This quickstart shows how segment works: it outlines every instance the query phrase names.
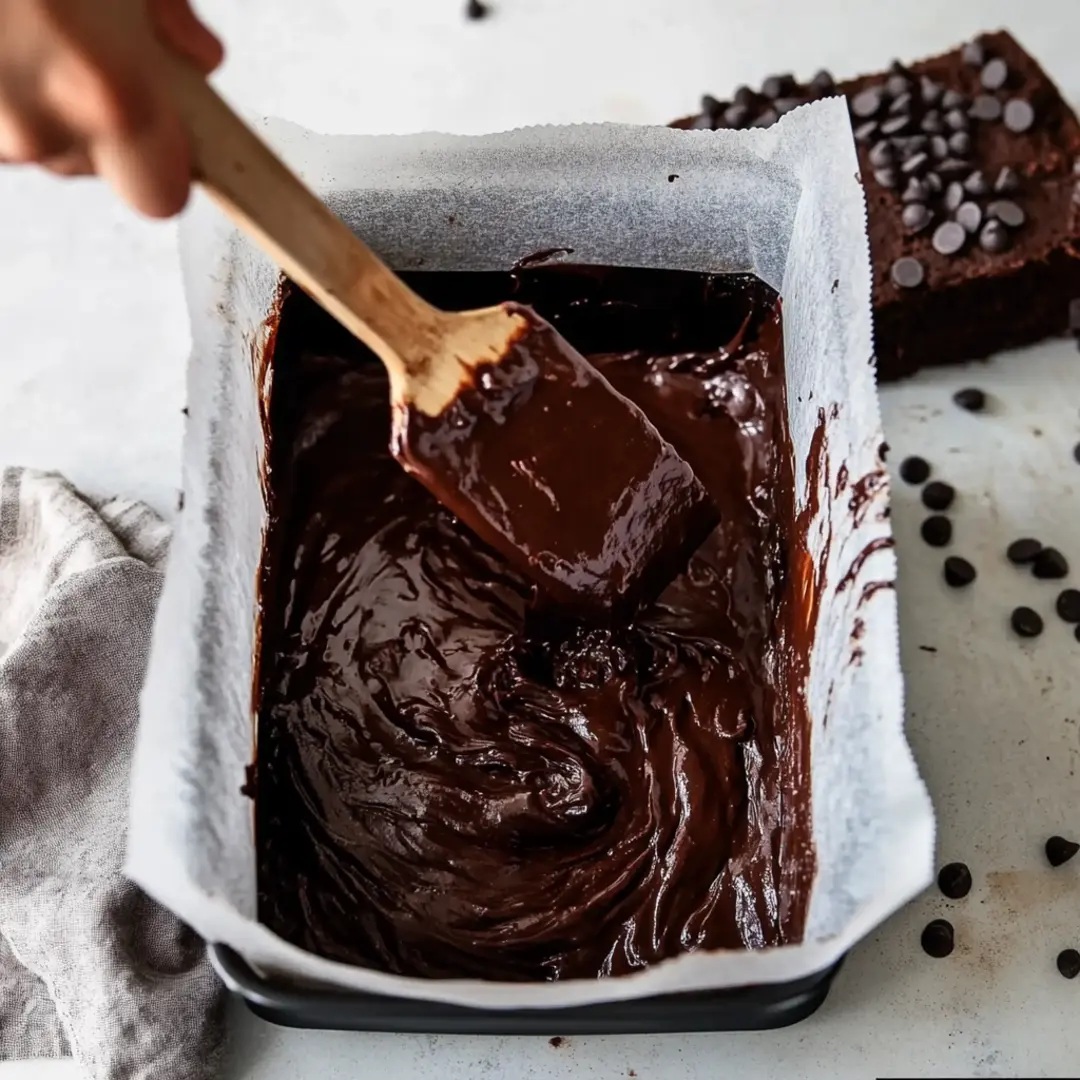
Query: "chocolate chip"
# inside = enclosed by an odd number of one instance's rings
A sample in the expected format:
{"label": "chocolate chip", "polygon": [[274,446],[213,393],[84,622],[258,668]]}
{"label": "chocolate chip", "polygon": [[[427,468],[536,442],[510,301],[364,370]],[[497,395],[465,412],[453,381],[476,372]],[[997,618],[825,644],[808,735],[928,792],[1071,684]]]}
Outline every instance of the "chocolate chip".
{"label": "chocolate chip", "polygon": [[[925,274],[922,264],[917,258],[906,256],[898,259],[893,263],[890,273],[893,283],[899,288],[915,288],[922,284]],[[917,480],[908,480],[912,483],[921,483]]]}
{"label": "chocolate chip", "polygon": [[[910,76],[906,73],[906,69],[896,68],[886,81],[885,88],[888,94],[894,97],[900,97],[909,93],[912,87],[912,82]],[[898,61],[893,63],[898,66]]]}
{"label": "chocolate chip", "polygon": [[1054,835],[1047,839],[1045,843],[1045,851],[1047,859],[1051,866],[1055,868],[1062,866],[1073,858],[1080,850],[1080,844],[1060,836]]}
{"label": "chocolate chip", "polygon": [[867,119],[876,115],[881,108],[883,101],[883,95],[881,87],[870,87],[857,94],[850,102],[850,111],[857,117],[861,119]]}
{"label": "chocolate chip", "polygon": [[1003,114],[1003,118],[1006,128],[1015,133],[1023,133],[1030,129],[1035,119],[1035,111],[1029,102],[1021,98],[1016,98],[1006,103]]}
{"label": "chocolate chip", "polygon": [[982,94],[975,97],[968,111],[968,115],[975,119],[986,122],[994,122],[1002,117],[1002,106],[999,100],[991,95]]}
{"label": "chocolate chip", "polygon": [[891,144],[900,151],[902,157],[908,157],[914,154],[927,149],[930,141],[926,135],[917,134],[909,136],[896,136],[891,138]]}
{"label": "chocolate chip", "polygon": [[1006,550],[1006,555],[1010,562],[1019,565],[1033,562],[1042,549],[1041,542],[1033,538],[1021,538],[1011,543]]}
{"label": "chocolate chip", "polygon": [[955,499],[955,489],[948,483],[941,481],[930,481],[922,490],[921,497],[925,506],[931,510],[942,511],[948,509]]}
{"label": "chocolate chip", "polygon": [[948,149],[954,154],[965,158],[971,151],[972,143],[970,134],[965,131],[956,131],[949,138],[947,144]]}
{"label": "chocolate chip", "polygon": [[961,899],[968,895],[972,887],[972,875],[967,865],[961,862],[956,862],[945,865],[939,872],[937,879],[938,887],[944,895],[951,899]]}
{"label": "chocolate chip", "polygon": [[945,128],[940,113],[936,110],[929,110],[922,118],[919,125],[921,130],[928,134],[935,134],[939,133]]}
{"label": "chocolate chip", "polygon": [[980,73],[980,81],[983,87],[989,90],[997,90],[1004,86],[1008,78],[1009,72],[1006,62],[998,57],[987,62],[983,67]]}
{"label": "chocolate chip", "polygon": [[767,77],[762,84],[762,95],[774,99],[789,95],[797,88],[797,82],[791,74],[784,74]]}
{"label": "chocolate chip", "polygon": [[490,8],[480,0],[468,0],[466,7],[466,17],[472,20],[477,20],[482,19],[490,13]]}
{"label": "chocolate chip", "polygon": [[1001,169],[994,183],[994,192],[1001,194],[1014,193],[1020,189],[1020,181],[1018,176],[1012,168],[1006,166]]}
{"label": "chocolate chip", "polygon": [[963,94],[953,89],[948,89],[944,91],[941,103],[941,107],[945,110],[950,110],[960,108],[964,104],[966,100]]}
{"label": "chocolate chip", "polygon": [[898,181],[898,176],[896,170],[890,167],[875,170],[873,175],[878,184],[888,189],[893,189],[897,187]]}
{"label": "chocolate chip", "polygon": [[1041,616],[1031,608],[1024,606],[1019,606],[1012,611],[1010,618],[1010,622],[1013,629],[1020,637],[1033,638],[1042,633],[1044,626]]}
{"label": "chocolate chip", "polygon": [[880,168],[889,166],[893,164],[895,160],[895,151],[891,143],[886,140],[881,140],[873,145],[870,150],[868,156],[870,163],[876,168]]}
{"label": "chocolate chip", "polygon": [[723,113],[723,119],[725,124],[732,128],[739,128],[743,126],[750,117],[750,110],[748,106],[736,103],[729,106]]}
{"label": "chocolate chip", "polygon": [[946,583],[951,587],[958,588],[970,585],[975,579],[977,575],[974,566],[967,560],[958,556],[950,556],[945,559],[943,572]]}
{"label": "chocolate chip", "polygon": [[951,151],[950,142],[940,135],[934,135],[930,141],[930,148],[931,156],[937,161],[945,159],[949,156]]}
{"label": "chocolate chip", "polygon": [[899,472],[902,479],[907,483],[915,485],[921,485],[929,478],[931,471],[929,463],[923,458],[916,456],[909,456],[902,461],[899,467]]}
{"label": "chocolate chip", "polygon": [[[914,233],[918,233],[927,227],[933,219],[933,215],[923,203],[912,202],[904,206],[901,214],[902,222],[907,229]],[[920,282],[922,276],[920,271]]]}
{"label": "chocolate chip", "polygon": [[962,46],[961,55],[964,62],[969,65],[975,67],[982,67],[985,61],[985,52],[983,46],[977,41],[971,41]]}
{"label": "chocolate chip", "polygon": [[947,186],[945,193],[944,201],[946,209],[950,212],[955,212],[965,200],[965,192],[962,184],[954,181]]}
{"label": "chocolate chip", "polygon": [[907,84],[905,82],[905,88],[893,99],[888,108],[888,112],[892,115],[906,114],[910,112],[912,103],[912,95],[906,88]]}
{"label": "chocolate chip", "polygon": [[989,191],[989,187],[984,174],[981,170],[975,170],[969,174],[963,182],[964,189],[971,195],[980,196],[986,195]]}
{"label": "chocolate chip", "polygon": [[901,196],[903,203],[921,202],[925,202],[930,198],[931,192],[929,185],[923,180],[912,176],[908,181],[907,185]]}
{"label": "chocolate chip", "polygon": [[954,948],[954,929],[951,923],[943,919],[937,919],[930,922],[924,929],[921,936],[921,944],[924,951],[933,958],[944,958],[951,954]]}
{"label": "chocolate chip", "polygon": [[756,104],[758,97],[757,93],[751,88],[745,85],[741,85],[735,89],[733,97],[734,102],[738,104],[749,106]]}
{"label": "chocolate chip", "polygon": [[952,538],[952,525],[950,520],[943,515],[937,514],[926,518],[921,525],[920,533],[923,540],[929,545],[935,547],[943,547],[948,545]]}
{"label": "chocolate chip", "polygon": [[955,392],[952,399],[957,406],[971,412],[980,412],[986,407],[986,395],[981,389],[974,387],[968,387]]}
{"label": "chocolate chip", "polygon": [[883,135],[890,136],[899,134],[905,130],[911,123],[911,119],[909,115],[893,116],[882,123],[880,129]]}
{"label": "chocolate chip", "polygon": [[755,128],[763,128],[771,126],[779,119],[779,115],[774,108],[769,107],[762,112],[751,122],[750,127]]}
{"label": "chocolate chip", "polygon": [[907,175],[913,175],[918,174],[926,170],[930,163],[930,158],[928,154],[924,152],[919,152],[911,156],[904,160],[901,166],[901,171]]}
{"label": "chocolate chip", "polygon": [[963,227],[955,222],[944,222],[936,228],[932,237],[932,246],[939,254],[950,256],[959,252],[965,244],[967,235]]}
{"label": "chocolate chip", "polygon": [[944,120],[946,125],[954,131],[966,131],[970,125],[967,115],[958,108],[954,108],[945,113]]}
{"label": "chocolate chip", "polygon": [[1059,953],[1056,962],[1057,967],[1061,975],[1067,979],[1072,979],[1080,975],[1080,951],[1073,949],[1066,949]]}
{"label": "chocolate chip", "polygon": [[782,116],[792,111],[804,103],[802,98],[795,97],[784,97],[775,99],[773,104],[776,111]]}
{"label": "chocolate chip", "polygon": [[937,170],[943,177],[950,178],[966,175],[970,169],[970,164],[964,160],[951,157],[940,162],[937,166]]}
{"label": "chocolate chip", "polygon": [[704,94],[701,99],[701,111],[713,115],[720,115],[724,110],[727,104],[720,101],[710,94]]}
{"label": "chocolate chip", "polygon": [[1056,611],[1060,618],[1069,623],[1080,623],[1080,590],[1070,588],[1062,591],[1059,595],[1056,602]]}
{"label": "chocolate chip", "polygon": [[870,141],[878,132],[879,126],[876,121],[871,120],[859,125],[854,128],[854,136],[857,142],[864,143]]}
{"label": "chocolate chip", "polygon": [[815,92],[821,96],[829,95],[835,88],[835,80],[829,71],[825,69],[820,69],[813,77],[810,81],[810,86]]}
{"label": "chocolate chip", "polygon": [[920,77],[920,93],[924,104],[930,106],[934,105],[941,99],[942,91],[942,86],[925,75]]}
{"label": "chocolate chip", "polygon": [[1044,580],[1052,580],[1061,579],[1067,576],[1069,569],[1067,561],[1060,551],[1052,547],[1044,547],[1033,560],[1032,571],[1035,577]]}
{"label": "chocolate chip", "polygon": [[719,126],[723,125],[723,118],[716,119],[707,113],[701,113],[693,118],[691,126],[694,130],[714,130]]}
{"label": "chocolate chip", "polygon": [[941,177],[936,171],[931,171],[925,175],[925,181],[932,192],[942,192],[944,185]]}
{"label": "chocolate chip", "polygon": [[977,232],[982,222],[982,210],[976,203],[969,201],[962,204],[955,213],[954,218],[968,233],[973,234]]}
{"label": "chocolate chip", "polygon": [[1011,243],[1006,229],[998,220],[991,220],[985,224],[979,236],[979,244],[987,253],[996,254],[1006,250]]}

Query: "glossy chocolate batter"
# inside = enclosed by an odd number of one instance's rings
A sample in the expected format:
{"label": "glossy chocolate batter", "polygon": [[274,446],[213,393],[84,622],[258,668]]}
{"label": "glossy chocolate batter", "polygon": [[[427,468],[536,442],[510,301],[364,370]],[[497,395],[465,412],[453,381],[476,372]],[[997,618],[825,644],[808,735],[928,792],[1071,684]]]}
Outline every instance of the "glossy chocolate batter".
{"label": "glossy chocolate batter", "polygon": [[[641,270],[552,267],[507,274],[416,274],[409,283],[439,307],[466,308],[513,299],[532,305],[643,411],[692,467],[722,511],[721,524],[655,604],[630,621],[598,627],[531,604],[532,587],[397,466],[388,453],[387,385],[381,366],[298,292],[285,299],[273,362],[270,531],[264,568],[257,799],[259,918],[286,939],[327,957],[414,976],[534,980],[619,975],[691,949],[768,946],[801,938],[814,863],[809,834],[809,733],[801,689],[807,657],[805,587],[796,587],[791,454],[785,419],[781,322],[776,296],[753,279]],[[581,484],[590,483],[591,432],[580,439]]]}

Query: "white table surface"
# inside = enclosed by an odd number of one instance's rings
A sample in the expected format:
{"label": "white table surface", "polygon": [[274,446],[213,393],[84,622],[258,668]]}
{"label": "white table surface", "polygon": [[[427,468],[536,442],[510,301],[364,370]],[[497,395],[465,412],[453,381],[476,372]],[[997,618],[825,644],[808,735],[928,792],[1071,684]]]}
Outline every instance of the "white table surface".
{"label": "white table surface", "polygon": [[[930,374],[882,393],[892,462],[918,451],[959,488],[954,549],[975,561],[981,578],[962,594],[939,584],[941,553],[920,543],[918,493],[898,483],[893,510],[901,567],[902,649],[908,684],[910,737],[939,813],[939,863],[960,858],[972,866],[976,884],[969,899],[952,905],[931,889],[854,951],[821,1012],[795,1028],[773,1033],[571,1038],[556,1050],[545,1038],[436,1037],[292,1032],[270,1027],[233,1007],[227,1080],[582,1077],[639,1078],[1077,1075],[1080,1068],[1080,981],[1066,982],[1053,967],[1059,949],[1080,945],[1080,864],[1050,871],[1040,850],[1047,834],[1080,832],[1080,646],[1051,610],[1056,589],[1008,566],[1001,553],[1009,540],[1028,533],[1057,543],[1079,563],[1080,471],[1070,452],[1080,437],[1080,359],[1071,343],[1057,342],[969,369]],[[219,84],[241,106],[334,132],[487,131],[528,123],[596,120],[659,123],[694,109],[698,95],[789,69],[807,77],[824,64],[840,76],[939,51],[983,29],[1009,26],[1045,65],[1074,103],[1080,102],[1080,4],[1074,0],[910,0],[906,3],[785,0],[495,0],[489,21],[466,23],[461,0],[205,0],[203,8],[233,47]],[[88,490],[138,496],[169,513],[178,485],[183,373],[188,337],[172,227],[133,219],[91,182],[64,183],[10,168],[0,175],[0,462],[59,469]],[[930,960],[918,947],[921,926],[944,914],[957,925],[958,950],[945,961]],[[1046,616],[1047,633],[1022,644],[1007,629],[1007,612],[1028,602]],[[0,1080],[77,1077],[71,1062],[0,1064]],[[949,401],[952,390],[971,382],[991,392],[993,408],[984,416],[962,414]]]}

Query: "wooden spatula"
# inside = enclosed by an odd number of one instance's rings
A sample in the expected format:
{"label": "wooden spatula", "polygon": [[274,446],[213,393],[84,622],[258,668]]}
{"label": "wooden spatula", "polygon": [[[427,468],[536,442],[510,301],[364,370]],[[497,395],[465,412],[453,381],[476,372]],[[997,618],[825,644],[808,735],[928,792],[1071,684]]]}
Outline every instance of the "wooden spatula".
{"label": "wooden spatula", "polygon": [[475,532],[531,578],[555,601],[591,616],[649,601],[675,575],[718,520],[716,509],[692,471],[635,405],[622,396],[546,323],[526,307],[511,303],[468,312],[441,312],[417,296],[314,195],[195,72],[169,62],[173,94],[191,137],[194,175],[228,216],[265,249],[284,271],[380,358],[389,373],[393,418],[392,451],[399,462]]}

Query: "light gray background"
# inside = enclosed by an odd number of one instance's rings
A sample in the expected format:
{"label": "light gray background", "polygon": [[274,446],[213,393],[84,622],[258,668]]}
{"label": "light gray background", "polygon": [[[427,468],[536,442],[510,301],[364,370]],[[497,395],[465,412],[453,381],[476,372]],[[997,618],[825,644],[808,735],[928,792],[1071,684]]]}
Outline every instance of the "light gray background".
{"label": "light gray background", "polygon": [[[592,1077],[668,1078],[1076,1075],[1080,1061],[1080,980],[1068,983],[1053,970],[1057,951],[1080,944],[1080,865],[1049,871],[1040,847],[1049,832],[1080,833],[1080,646],[1052,612],[1055,583],[1036,583],[1000,556],[1009,539],[1029,534],[1059,543],[1080,569],[1080,468],[1070,454],[1080,435],[1080,357],[1061,341],[975,367],[924,376],[882,394],[891,463],[921,452],[959,489],[954,550],[976,561],[981,577],[966,593],[945,591],[938,578],[941,554],[917,539],[923,513],[914,490],[898,484],[893,503],[901,569],[901,618],[912,742],[939,811],[941,862],[960,857],[972,865],[976,886],[967,901],[950,905],[931,890],[855,951],[823,1010],[801,1026],[775,1033],[568,1039],[556,1050],[546,1040],[299,1033],[270,1028],[235,1008],[228,1080]],[[467,24],[459,0],[205,0],[202,8],[232,46],[219,85],[247,111],[276,114],[328,132],[491,131],[527,123],[596,120],[659,123],[693,109],[698,96],[788,69],[806,77],[824,63],[840,76],[941,50],[981,30],[1007,25],[1046,66],[1075,105],[1080,102],[1080,4],[1072,0],[910,0],[903,4],[786,0],[496,0],[491,20]],[[187,332],[172,227],[136,221],[91,183],[67,183],[8,168],[0,176],[0,460],[60,469],[89,490],[141,497],[167,513],[176,499]],[[927,919],[946,914],[957,924],[958,950],[946,961],[932,961],[919,950],[918,933]],[[1042,639],[1020,644],[1007,628],[1007,612],[1019,602],[1038,607],[1048,624]],[[0,1064],[0,1080],[50,1080],[78,1075],[71,1063]],[[949,403],[953,388],[977,383],[994,397],[989,414],[968,417]]]}

